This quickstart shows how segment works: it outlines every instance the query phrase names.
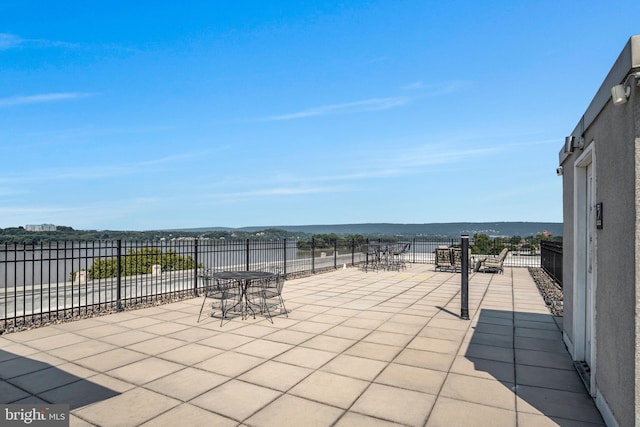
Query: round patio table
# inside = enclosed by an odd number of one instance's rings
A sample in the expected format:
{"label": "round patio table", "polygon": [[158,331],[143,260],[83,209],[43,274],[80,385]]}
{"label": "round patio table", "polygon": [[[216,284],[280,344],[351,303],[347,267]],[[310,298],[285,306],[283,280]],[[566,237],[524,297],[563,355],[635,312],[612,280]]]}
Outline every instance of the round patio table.
{"label": "round patio table", "polygon": [[258,271],[221,271],[209,275],[209,277],[219,280],[228,280],[235,281],[239,286],[241,293],[238,303],[229,309],[232,310],[239,305],[244,320],[245,313],[247,313],[249,309],[255,319],[255,312],[251,306],[252,305],[258,305],[248,300],[247,291],[253,281],[261,280],[269,280],[276,277],[276,274],[272,272]]}

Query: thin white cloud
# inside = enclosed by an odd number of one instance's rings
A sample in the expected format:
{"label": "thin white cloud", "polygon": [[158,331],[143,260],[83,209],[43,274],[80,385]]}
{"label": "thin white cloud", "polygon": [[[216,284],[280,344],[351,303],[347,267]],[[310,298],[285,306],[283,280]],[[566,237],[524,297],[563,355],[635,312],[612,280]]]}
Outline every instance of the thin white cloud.
{"label": "thin white cloud", "polygon": [[22,189],[10,188],[7,187],[7,188],[0,186],[0,197],[13,196],[19,194],[23,194],[26,192]]}
{"label": "thin white cloud", "polygon": [[270,121],[275,121],[299,119],[303,118],[333,114],[344,114],[369,111],[376,111],[389,109],[401,106],[408,103],[409,99],[405,97],[388,97],[386,98],[376,98],[348,103],[327,105],[313,108],[292,113],[267,117],[265,120]]}
{"label": "thin white cloud", "polygon": [[420,81],[418,81],[401,87],[402,90],[414,90],[421,89],[425,87],[424,83]]}
{"label": "thin white cloud", "polygon": [[380,157],[361,161],[361,170],[345,173],[337,173],[333,175],[324,175],[312,177],[292,177],[291,182],[299,182],[303,180],[310,182],[330,182],[338,181],[342,182],[399,177],[425,173],[426,167],[447,165],[452,166],[473,158],[478,158],[495,153],[499,150],[495,148],[485,148],[458,150],[442,149],[430,146],[408,149],[400,155],[389,153],[380,153]]}
{"label": "thin white cloud", "polygon": [[118,134],[140,134],[162,132],[175,129],[173,126],[160,126],[120,127],[107,127],[101,128],[89,127],[47,130],[41,130],[26,132],[25,135],[29,137],[36,137],[40,139],[49,139],[53,138],[60,139],[82,138]]}
{"label": "thin white cloud", "polygon": [[62,207],[25,207],[15,206],[13,207],[0,207],[0,215],[5,216],[13,216],[19,218],[38,216],[48,216],[53,214],[66,213],[71,212],[75,210],[74,208]]}
{"label": "thin white cloud", "polygon": [[[105,201],[82,202],[79,197],[78,204],[68,203],[64,206],[51,205],[47,206],[33,206],[17,205],[0,207],[0,216],[5,227],[12,227],[18,224],[34,224],[51,223],[61,225],[68,225],[88,229],[95,228],[97,224],[101,224],[100,228],[105,229],[104,225],[117,220],[136,218],[148,218],[148,212],[157,208],[158,204],[164,201],[156,198],[142,198],[112,199]],[[112,209],[115,204],[119,209]]]}
{"label": "thin white cloud", "polygon": [[208,198],[217,202],[227,204],[243,202],[258,198],[283,197],[329,193],[345,192],[345,187],[327,186],[314,186],[312,187],[276,187],[257,190],[245,191],[241,191],[230,193],[222,193],[210,194]]}
{"label": "thin white cloud", "polygon": [[537,145],[556,144],[559,146],[565,143],[564,142],[564,141],[558,138],[553,138],[551,139],[535,140],[522,142],[518,143],[509,144],[510,147],[516,147],[533,145]]}
{"label": "thin white cloud", "polygon": [[403,155],[390,160],[397,168],[404,167],[409,167],[414,168],[435,165],[448,164],[457,163],[472,158],[483,156],[497,152],[500,148],[491,147],[453,150],[449,149],[440,149],[428,146],[414,150]]}
{"label": "thin white cloud", "polygon": [[6,50],[20,46],[24,41],[23,39],[15,35],[6,33],[0,33],[0,51]]}
{"label": "thin white cloud", "polygon": [[471,82],[460,80],[445,82],[441,83],[429,84],[419,81],[413,82],[400,87],[401,90],[406,91],[413,91],[415,96],[426,97],[447,95],[460,92],[469,86]]}
{"label": "thin white cloud", "polygon": [[246,192],[238,194],[248,196],[282,196],[299,195],[308,194],[329,193],[336,192],[338,188],[336,187],[309,187],[295,188],[280,187],[274,188]]}
{"label": "thin white cloud", "polygon": [[43,39],[26,39],[14,34],[6,33],[0,33],[0,51],[23,47],[34,47],[38,48],[59,47],[69,48],[70,47],[77,47],[77,44],[67,42]]}
{"label": "thin white cloud", "polygon": [[4,107],[22,105],[62,101],[83,98],[91,96],[93,94],[78,92],[64,92],[60,93],[51,93],[32,95],[0,98],[0,107]]}
{"label": "thin white cloud", "polygon": [[35,171],[24,171],[22,175],[6,176],[0,176],[0,183],[10,183],[15,185],[17,183],[40,182],[58,180],[92,180],[148,173],[159,170],[159,165],[166,165],[201,157],[202,153],[186,153],[177,155],[169,156],[132,163],[128,163],[116,165],[89,165],[85,166],[61,169],[55,169]]}
{"label": "thin white cloud", "polygon": [[518,185],[514,188],[501,189],[498,191],[492,191],[485,194],[482,196],[487,200],[499,200],[518,199],[522,199],[525,195],[530,194],[549,194],[549,188],[545,185],[536,184],[534,185],[525,186],[521,185]]}

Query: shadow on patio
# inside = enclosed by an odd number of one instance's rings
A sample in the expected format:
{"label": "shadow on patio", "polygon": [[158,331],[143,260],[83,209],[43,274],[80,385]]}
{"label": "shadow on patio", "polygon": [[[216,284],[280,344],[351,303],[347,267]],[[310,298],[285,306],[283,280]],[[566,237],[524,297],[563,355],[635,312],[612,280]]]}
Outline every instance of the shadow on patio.
{"label": "shadow on patio", "polygon": [[[15,354],[4,350],[0,350],[0,396],[2,396],[2,403],[27,403],[31,404],[48,403],[61,403],[68,404],[71,410],[117,396],[118,392],[83,378],[87,370],[77,369],[69,364],[61,364],[59,368],[45,362],[47,358],[43,356],[44,361],[37,360]],[[42,353],[38,357],[43,357]]]}

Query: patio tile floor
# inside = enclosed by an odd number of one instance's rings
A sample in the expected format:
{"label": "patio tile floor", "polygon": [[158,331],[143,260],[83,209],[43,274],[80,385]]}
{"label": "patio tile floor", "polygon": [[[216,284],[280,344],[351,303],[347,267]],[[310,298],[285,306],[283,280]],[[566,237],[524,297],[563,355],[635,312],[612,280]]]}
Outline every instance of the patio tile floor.
{"label": "patio tile floor", "polygon": [[0,336],[0,403],[34,402],[70,404],[72,426],[323,426],[544,426],[603,425],[602,419],[580,380],[562,343],[561,320],[551,317],[526,269],[506,268],[504,274],[471,274],[470,279],[470,321],[460,320],[460,274],[433,271],[433,265],[413,265],[400,272],[365,272],[352,268],[287,281],[283,292],[290,315],[276,314],[272,322],[260,315],[243,320],[239,316],[222,322],[208,312],[197,322],[202,298],[61,324]]}

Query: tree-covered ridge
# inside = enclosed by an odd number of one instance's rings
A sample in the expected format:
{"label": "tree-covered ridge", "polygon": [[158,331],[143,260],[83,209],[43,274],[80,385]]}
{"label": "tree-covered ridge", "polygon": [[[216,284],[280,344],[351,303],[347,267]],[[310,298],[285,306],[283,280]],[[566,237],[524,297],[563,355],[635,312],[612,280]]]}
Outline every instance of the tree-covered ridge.
{"label": "tree-covered ridge", "polygon": [[102,230],[75,230],[71,227],[63,226],[58,226],[56,231],[28,231],[23,227],[16,227],[0,229],[0,243],[15,244],[35,244],[59,241],[87,241],[110,240],[145,241],[156,241],[180,239],[215,239],[238,240],[244,239],[259,240],[273,240],[311,238],[307,234],[299,232],[291,232],[274,228],[257,231],[222,230],[200,231],[124,231]]}
{"label": "tree-covered ridge", "polygon": [[[307,232],[300,230],[287,230],[280,228],[268,228],[260,230],[253,229],[195,230],[120,231],[108,230],[77,230],[67,226],[58,226],[56,231],[28,231],[23,227],[0,228],[0,244],[37,244],[50,242],[71,241],[88,241],[111,240],[136,241],[156,241],[190,239],[242,240],[246,239],[255,240],[280,240],[287,239],[300,241],[299,248],[311,247],[311,239],[314,238],[314,247],[333,247],[335,241],[339,247],[349,247],[363,243],[368,239],[392,240],[418,238],[446,239],[459,238],[461,233],[445,234],[437,233],[426,235],[421,233],[413,234],[407,233],[403,234],[398,232],[394,233],[384,232],[384,226],[375,234],[371,228],[369,233],[311,233],[312,225]],[[498,239],[512,240],[512,244],[522,240],[561,239],[558,234],[552,235],[541,235],[537,233],[521,234],[524,238],[517,233],[506,237],[496,238],[490,237],[490,233],[482,232],[469,232],[462,230],[467,234],[493,240]],[[539,225],[525,228],[529,230],[540,228]],[[406,230],[414,230],[411,226]],[[513,230],[520,229],[514,226]]]}

